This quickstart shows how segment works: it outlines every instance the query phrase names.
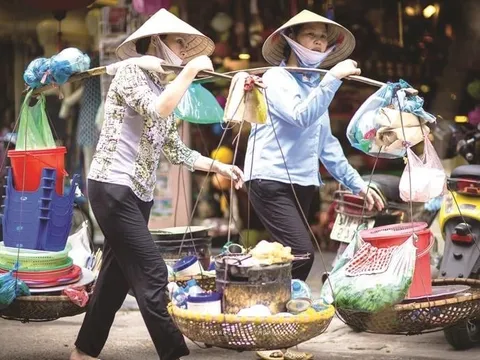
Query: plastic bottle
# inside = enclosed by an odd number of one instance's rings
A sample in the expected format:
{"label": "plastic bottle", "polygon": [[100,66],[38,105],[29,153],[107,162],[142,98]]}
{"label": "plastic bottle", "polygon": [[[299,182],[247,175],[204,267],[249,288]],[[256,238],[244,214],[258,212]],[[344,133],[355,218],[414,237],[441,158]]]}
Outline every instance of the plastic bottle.
{"label": "plastic bottle", "polygon": [[173,297],[173,295],[178,289],[180,287],[174,282],[169,282],[167,285],[168,294],[170,299],[171,301]]}
{"label": "plastic bottle", "polygon": [[186,290],[189,296],[195,296],[199,294],[204,293],[204,291],[197,283],[195,279],[192,279],[187,282]]}
{"label": "plastic bottle", "polygon": [[188,296],[184,289],[180,287],[178,287],[173,293],[172,299],[172,303],[176,306],[180,308],[186,309],[187,307],[187,298]]}
{"label": "plastic bottle", "polygon": [[312,293],[311,295],[311,291],[309,287],[306,283],[302,281],[297,279],[293,279],[291,285],[291,299],[296,299],[300,298],[311,299]]}

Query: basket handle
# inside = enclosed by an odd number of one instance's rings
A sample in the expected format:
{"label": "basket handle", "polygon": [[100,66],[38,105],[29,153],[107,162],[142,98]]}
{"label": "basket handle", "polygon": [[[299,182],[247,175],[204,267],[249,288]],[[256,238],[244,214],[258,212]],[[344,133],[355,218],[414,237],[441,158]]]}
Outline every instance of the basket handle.
{"label": "basket handle", "polygon": [[428,253],[429,253],[433,246],[435,242],[435,237],[432,232],[430,238],[430,242],[427,248],[422,251],[421,253],[417,254],[417,258],[420,258],[424,256]]}
{"label": "basket handle", "polygon": [[[48,164],[44,161],[40,159],[37,155],[28,152],[25,154],[34,158],[44,164],[48,166],[46,167],[50,167],[52,166]],[[65,177],[67,177],[69,176],[68,172],[64,169],[63,168],[62,173]]]}

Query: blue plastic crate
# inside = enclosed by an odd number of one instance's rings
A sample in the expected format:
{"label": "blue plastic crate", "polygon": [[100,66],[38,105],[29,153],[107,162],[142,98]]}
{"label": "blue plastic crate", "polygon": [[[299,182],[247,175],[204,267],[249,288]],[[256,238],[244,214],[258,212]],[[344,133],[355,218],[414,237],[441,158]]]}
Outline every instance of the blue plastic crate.
{"label": "blue plastic crate", "polygon": [[6,191],[4,206],[4,213],[2,221],[3,229],[3,239],[6,246],[48,251],[60,251],[65,248],[72,224],[75,193],[79,177],[75,174],[69,192],[62,196],[57,194],[55,190],[56,176],[56,170],[51,168],[43,168],[41,182],[38,190],[34,192],[14,190],[12,171],[9,167],[7,174]]}

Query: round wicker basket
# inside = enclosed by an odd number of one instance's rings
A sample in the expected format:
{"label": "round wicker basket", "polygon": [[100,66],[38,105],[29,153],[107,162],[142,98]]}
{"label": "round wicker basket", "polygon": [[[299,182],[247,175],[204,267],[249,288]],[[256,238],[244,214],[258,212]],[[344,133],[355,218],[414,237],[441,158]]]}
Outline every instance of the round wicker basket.
{"label": "round wicker basket", "polygon": [[347,324],[360,330],[374,333],[391,334],[403,334],[410,335],[419,334],[444,328],[465,320],[480,317],[480,280],[458,278],[456,279],[441,279],[433,280],[433,286],[452,285],[467,285],[471,287],[467,294],[460,294],[445,299],[405,304],[399,304],[381,311],[373,313],[341,308],[337,308],[337,313]]}
{"label": "round wicker basket", "polygon": [[183,334],[192,341],[216,347],[244,351],[272,350],[292,347],[309,340],[323,333],[330,323],[335,313],[334,307],[330,306],[323,311],[310,315],[299,315],[288,317],[271,316],[267,317],[244,317],[226,314],[218,315],[205,315],[176,307],[169,303],[168,311]]}
{"label": "round wicker basket", "polygon": [[177,284],[178,285],[182,287],[186,286],[187,282],[192,279],[196,280],[198,284],[203,290],[208,291],[215,291],[216,289],[216,277],[214,276],[200,275],[195,275],[197,276],[180,277],[176,277],[176,276],[169,278],[170,283],[171,282],[176,282]]}
{"label": "round wicker basket", "polygon": [[80,307],[75,304],[66,296],[25,296],[23,297],[19,297],[7,308],[0,311],[0,316],[9,320],[15,320],[25,322],[31,322],[52,321],[64,317],[68,317],[78,315],[83,313],[86,311],[86,307]]}
{"label": "round wicker basket", "polygon": [[[27,296],[19,297],[10,305],[5,309],[0,311],[0,317],[10,320],[15,320],[25,322],[35,322],[52,321],[61,318],[79,315],[85,312],[88,307],[80,307],[73,303],[67,296],[61,295],[43,295],[39,296]],[[205,290],[210,291],[215,291],[216,285],[214,277],[203,275],[188,277],[175,277],[168,280],[174,281],[180,286],[185,286],[188,280],[195,279],[200,286]],[[91,295],[93,287],[89,287],[89,295]]]}

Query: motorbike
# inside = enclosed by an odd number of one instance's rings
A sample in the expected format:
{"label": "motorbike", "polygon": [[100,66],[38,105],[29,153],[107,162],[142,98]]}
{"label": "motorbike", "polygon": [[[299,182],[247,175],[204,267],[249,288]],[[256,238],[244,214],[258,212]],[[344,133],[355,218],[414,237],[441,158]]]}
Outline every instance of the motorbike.
{"label": "motorbike", "polygon": [[[368,210],[364,208],[364,199],[360,196],[352,194],[350,191],[339,189],[334,194],[335,221],[330,234],[330,239],[340,242],[333,267],[343,252],[359,227],[363,224],[367,229],[375,227],[408,222],[425,222],[430,226],[434,220],[438,211],[427,209],[423,203],[413,203],[412,205],[403,201],[400,196],[399,190],[400,176],[381,174],[375,174],[370,176],[363,176],[364,180],[369,184],[371,191],[375,191],[382,199],[385,205],[383,211],[374,210]],[[437,268],[435,263],[432,269],[436,274]],[[324,281],[329,276],[324,274]]]}
{"label": "motorbike", "polygon": [[[456,148],[457,152],[471,164],[463,165],[454,168],[447,182],[448,193],[444,196],[439,215],[440,226],[445,242],[444,256],[439,269],[439,276],[450,278],[480,278],[480,164],[480,160],[477,149],[477,145],[480,138],[480,125],[474,132],[470,132],[465,139],[460,140]],[[469,349],[480,341],[480,319],[473,319],[457,324],[444,330],[445,337],[452,347],[459,350]]]}

